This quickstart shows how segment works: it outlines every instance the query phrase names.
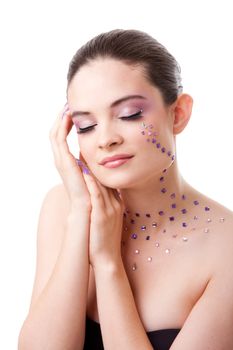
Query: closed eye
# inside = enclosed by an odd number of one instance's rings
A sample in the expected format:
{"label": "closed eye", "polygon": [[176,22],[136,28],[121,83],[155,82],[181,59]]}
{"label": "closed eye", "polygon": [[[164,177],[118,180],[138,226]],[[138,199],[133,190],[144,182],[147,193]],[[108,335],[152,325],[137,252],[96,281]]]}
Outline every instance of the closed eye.
{"label": "closed eye", "polygon": [[[119,118],[119,119],[126,120],[134,120],[138,119],[142,117],[142,110],[140,110],[140,111],[136,113],[129,116],[124,116]],[[78,128],[80,129],[76,132],[79,134],[84,133],[90,130],[95,126],[98,124],[94,124],[94,125],[89,126],[85,128]]]}

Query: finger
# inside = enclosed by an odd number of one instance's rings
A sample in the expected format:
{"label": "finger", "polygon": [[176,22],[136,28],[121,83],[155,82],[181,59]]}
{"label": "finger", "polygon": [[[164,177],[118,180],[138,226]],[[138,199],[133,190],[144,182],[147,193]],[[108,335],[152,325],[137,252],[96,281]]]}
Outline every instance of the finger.
{"label": "finger", "polygon": [[89,192],[90,193],[92,206],[98,211],[99,210],[100,212],[106,210],[105,201],[105,197],[104,199],[103,193],[97,183],[97,181],[91,173],[87,174],[84,172],[83,171],[83,176]]}
{"label": "finger", "polygon": [[64,116],[58,129],[56,138],[57,150],[58,150],[61,164],[62,167],[69,167],[71,164],[76,167],[77,165],[75,159],[75,157],[71,154],[67,141],[67,137],[73,125],[73,122],[69,111],[68,111],[66,112],[65,112]]}
{"label": "finger", "polygon": [[55,162],[58,163],[60,162],[60,155],[57,144],[56,139],[58,130],[59,130],[60,125],[62,121],[62,115],[63,115],[66,108],[66,104],[61,111],[59,113],[51,129],[50,130],[49,136],[52,148],[53,154],[54,154]]}

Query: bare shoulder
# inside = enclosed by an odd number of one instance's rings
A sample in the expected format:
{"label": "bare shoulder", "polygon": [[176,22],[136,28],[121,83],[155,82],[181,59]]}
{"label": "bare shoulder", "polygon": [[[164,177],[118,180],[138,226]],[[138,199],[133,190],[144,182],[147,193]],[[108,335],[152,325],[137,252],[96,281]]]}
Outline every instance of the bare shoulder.
{"label": "bare shoulder", "polygon": [[62,241],[64,236],[66,220],[69,210],[69,199],[63,184],[58,184],[49,189],[45,195],[42,203],[38,222],[37,233],[37,247],[36,270],[32,295],[31,300],[31,306],[40,294],[51,274],[61,248]]}
{"label": "bare shoulder", "polygon": [[211,200],[211,213],[210,217],[211,219],[211,223],[207,224],[208,230],[207,234],[209,242],[209,255],[210,253],[214,263],[212,266],[214,267],[213,274],[228,265],[230,260],[233,265],[233,213],[231,210],[219,203]]}

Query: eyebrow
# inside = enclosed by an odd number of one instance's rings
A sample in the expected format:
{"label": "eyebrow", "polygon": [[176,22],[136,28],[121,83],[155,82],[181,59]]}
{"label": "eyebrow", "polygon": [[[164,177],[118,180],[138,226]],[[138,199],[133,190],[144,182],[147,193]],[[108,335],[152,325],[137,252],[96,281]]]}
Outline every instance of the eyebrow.
{"label": "eyebrow", "polygon": [[[110,108],[113,108],[122,103],[128,100],[133,99],[142,99],[146,100],[146,97],[145,97],[141,95],[127,95],[111,103]],[[73,111],[75,112],[71,113],[71,117],[73,118],[77,116],[84,115],[90,115],[90,112],[86,111]]]}

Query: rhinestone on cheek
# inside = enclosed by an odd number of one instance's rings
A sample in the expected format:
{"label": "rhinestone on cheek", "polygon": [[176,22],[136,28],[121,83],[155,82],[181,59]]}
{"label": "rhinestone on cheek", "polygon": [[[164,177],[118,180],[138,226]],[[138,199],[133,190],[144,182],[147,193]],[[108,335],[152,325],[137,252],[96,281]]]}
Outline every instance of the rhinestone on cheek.
{"label": "rhinestone on cheek", "polygon": [[132,269],[134,272],[137,268],[136,263],[134,263],[132,267]]}
{"label": "rhinestone on cheek", "polygon": [[166,188],[162,188],[161,191],[162,193],[166,193],[167,192]]}
{"label": "rhinestone on cheek", "polygon": [[185,242],[189,241],[188,240],[188,238],[186,237],[182,237],[182,240]]}
{"label": "rhinestone on cheek", "polygon": [[183,222],[182,225],[183,227],[187,227],[187,223]]}
{"label": "rhinestone on cheek", "polygon": [[155,244],[156,247],[159,247],[160,245],[157,241]]}
{"label": "rhinestone on cheek", "polygon": [[157,213],[161,216],[164,215],[164,211],[159,211],[159,213]]}
{"label": "rhinestone on cheek", "polygon": [[152,261],[152,257],[151,256],[147,258],[147,261],[150,262]]}
{"label": "rhinestone on cheek", "polygon": [[139,248],[138,250],[137,248],[135,251],[135,254],[139,254],[140,252]]}
{"label": "rhinestone on cheek", "polygon": [[137,233],[136,235],[135,233],[131,235],[132,240],[133,239],[136,239],[137,237]]}
{"label": "rhinestone on cheek", "polygon": [[157,227],[157,223],[155,222],[153,222],[152,225],[152,227]]}
{"label": "rhinestone on cheek", "polygon": [[184,214],[188,213],[187,212],[187,210],[185,208],[180,211]]}
{"label": "rhinestone on cheek", "polygon": [[205,208],[205,211],[209,211],[210,209],[207,205]]}
{"label": "rhinestone on cheek", "polygon": [[146,240],[149,240],[150,238],[150,236],[148,236],[147,235]]}
{"label": "rhinestone on cheek", "polygon": [[173,216],[169,217],[169,219],[170,221],[174,221],[175,220],[174,216]]}
{"label": "rhinestone on cheek", "polygon": [[176,195],[174,194],[176,193],[172,193],[170,196],[170,198],[174,199]]}
{"label": "rhinestone on cheek", "polygon": [[207,229],[206,227],[204,230],[205,233],[208,233],[209,231],[208,227]]}
{"label": "rhinestone on cheek", "polygon": [[168,248],[166,248],[165,251],[166,254],[169,254],[170,253],[170,249]]}
{"label": "rhinestone on cheek", "polygon": [[171,206],[171,208],[176,208],[176,203],[172,203]]}
{"label": "rhinestone on cheek", "polygon": [[146,226],[144,224],[142,227],[141,225],[141,230],[144,230],[142,231],[146,230]]}
{"label": "rhinestone on cheek", "polygon": [[226,220],[224,219],[226,218],[222,217],[218,220],[222,223]]}

